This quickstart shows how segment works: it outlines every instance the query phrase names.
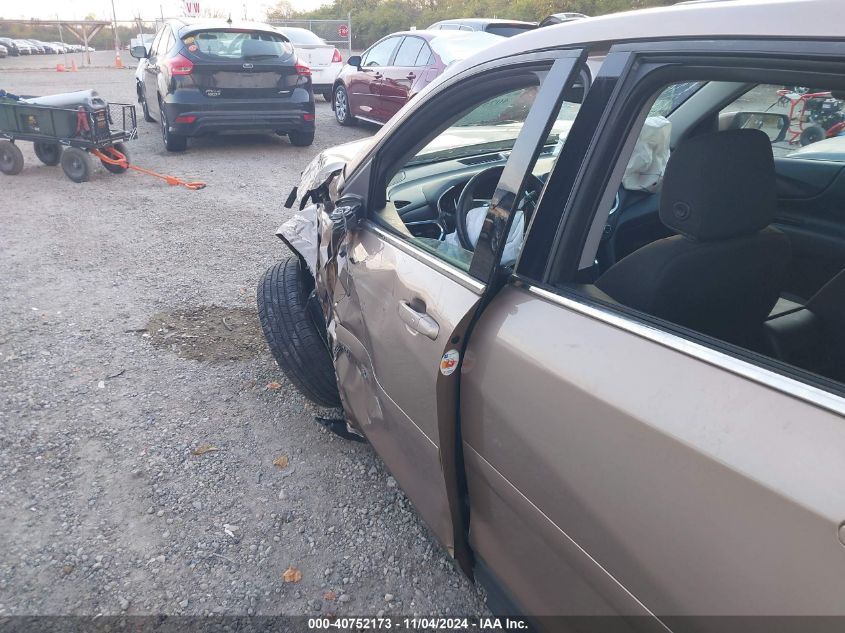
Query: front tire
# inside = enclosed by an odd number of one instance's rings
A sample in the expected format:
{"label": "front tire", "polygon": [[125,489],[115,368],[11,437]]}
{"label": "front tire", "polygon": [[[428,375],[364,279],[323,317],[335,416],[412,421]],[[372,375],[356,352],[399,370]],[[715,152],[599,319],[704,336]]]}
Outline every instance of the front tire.
{"label": "front tire", "polygon": [[340,407],[340,401],[332,359],[319,328],[307,305],[314,282],[298,257],[292,256],[270,268],[263,276],[258,285],[257,292],[258,313],[262,328],[272,354],[287,378],[305,397],[319,405],[330,407]]}
{"label": "front tire", "polygon": [[323,97],[326,102],[331,103],[333,98],[333,94],[331,90],[327,90],[321,93]]}
{"label": "front tire", "polygon": [[165,108],[163,102],[159,99],[160,120],[163,140],[165,148],[168,152],[181,152],[186,150],[187,146],[187,137],[173,133],[169,131],[169,124]]}
{"label": "front tire", "polygon": [[61,165],[64,172],[69,179],[77,183],[87,182],[90,178],[92,167],[90,156],[86,151],[75,147],[68,147],[62,154],[61,161]]}
{"label": "front tire", "polygon": [[336,119],[342,126],[350,126],[355,125],[355,119],[352,115],[347,91],[343,85],[338,85],[334,91],[333,102],[333,107]]}
{"label": "front tire", "polygon": [[138,96],[138,100],[141,105],[144,119],[147,122],[155,122],[155,119],[151,116],[145,96],[144,97],[143,87],[139,85],[137,88]]}
{"label": "front tire", "polygon": [[34,151],[36,155],[42,163],[48,166],[55,166],[59,164],[62,156],[63,149],[61,145],[54,143],[35,142],[33,145]]}
{"label": "front tire", "polygon": [[9,141],[3,140],[0,143],[0,172],[9,175],[17,175],[22,171],[24,164],[23,156],[21,150],[13,143]]}

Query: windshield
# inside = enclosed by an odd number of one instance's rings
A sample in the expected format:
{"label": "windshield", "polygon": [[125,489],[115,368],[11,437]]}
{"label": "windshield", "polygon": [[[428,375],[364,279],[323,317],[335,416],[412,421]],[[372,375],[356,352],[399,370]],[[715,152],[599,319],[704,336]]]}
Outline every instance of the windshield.
{"label": "windshield", "polygon": [[[418,152],[408,165],[473,156],[488,152],[501,152],[511,150],[521,130],[538,90],[536,84],[513,90],[490,99],[463,116]],[[546,146],[553,145],[561,146],[581,105],[564,101],[545,143]]]}
{"label": "windshield", "polygon": [[429,41],[430,46],[441,59],[443,63],[447,65],[466,58],[503,40],[503,38],[499,36],[481,32],[466,32],[468,33],[444,37],[435,37]]}
{"label": "windshield", "polygon": [[296,28],[281,28],[280,30],[295,45],[324,45],[327,43],[312,32],[306,29]]}
{"label": "windshield", "polygon": [[252,59],[282,57],[291,54],[293,49],[285,37],[280,34],[263,31],[221,30],[211,30],[191,33],[182,39],[190,52],[196,55],[212,59]]}

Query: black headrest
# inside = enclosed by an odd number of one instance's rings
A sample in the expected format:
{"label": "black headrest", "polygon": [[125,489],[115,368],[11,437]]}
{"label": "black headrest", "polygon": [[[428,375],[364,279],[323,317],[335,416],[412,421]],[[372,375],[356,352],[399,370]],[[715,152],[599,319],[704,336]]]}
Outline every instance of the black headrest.
{"label": "black headrest", "polygon": [[774,216],[776,201],[774,160],[769,137],[761,131],[749,129],[723,131],[692,138],[682,143],[672,154],[665,171],[660,200],[660,219],[668,227],[692,240],[709,241],[725,239],[753,234],[770,224]]}

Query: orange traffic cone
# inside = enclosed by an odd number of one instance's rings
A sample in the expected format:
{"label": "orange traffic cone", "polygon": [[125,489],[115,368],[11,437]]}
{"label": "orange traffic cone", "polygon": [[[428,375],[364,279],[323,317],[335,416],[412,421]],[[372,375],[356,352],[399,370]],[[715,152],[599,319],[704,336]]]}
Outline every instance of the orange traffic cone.
{"label": "orange traffic cone", "polygon": [[75,60],[72,60],[72,64],[71,69],[72,72],[77,72],[78,70]]}
{"label": "orange traffic cone", "polygon": [[56,65],[56,71],[59,72],[67,72],[67,71],[64,65],[60,63]]}
{"label": "orange traffic cone", "polygon": [[123,69],[124,67],[119,52],[117,52],[116,55],[115,63],[115,67],[118,69]]}

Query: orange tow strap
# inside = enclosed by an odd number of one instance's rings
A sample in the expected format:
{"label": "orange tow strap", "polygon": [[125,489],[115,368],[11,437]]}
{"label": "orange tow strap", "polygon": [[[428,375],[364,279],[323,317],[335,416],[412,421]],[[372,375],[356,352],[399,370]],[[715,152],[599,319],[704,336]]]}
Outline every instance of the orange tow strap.
{"label": "orange tow strap", "polygon": [[106,163],[119,166],[125,169],[131,169],[165,180],[169,185],[174,186],[179,185],[191,190],[198,190],[206,187],[206,183],[202,182],[187,182],[175,177],[161,174],[129,163],[127,157],[113,147],[108,147],[103,149],[113,155],[110,156],[97,149],[93,149],[91,153]]}

